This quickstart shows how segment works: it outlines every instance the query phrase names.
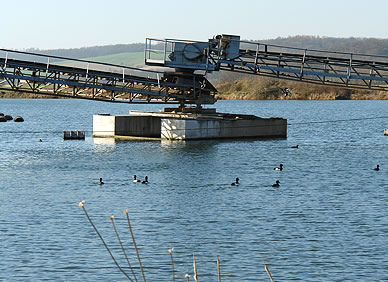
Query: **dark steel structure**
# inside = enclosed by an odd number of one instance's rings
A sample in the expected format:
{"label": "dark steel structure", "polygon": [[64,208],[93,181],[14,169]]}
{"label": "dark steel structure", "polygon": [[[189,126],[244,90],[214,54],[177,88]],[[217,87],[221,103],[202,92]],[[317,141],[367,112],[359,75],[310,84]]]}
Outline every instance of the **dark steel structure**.
{"label": "dark steel structure", "polygon": [[213,96],[218,92],[206,78],[207,73],[215,71],[231,71],[310,83],[353,88],[388,91],[388,57],[380,56],[303,49],[241,41],[238,35],[219,35],[205,42],[169,39],[146,39],[145,50],[145,65],[169,68],[170,71],[156,71],[68,58],[42,55],[33,53],[0,49],[0,89],[10,91],[21,92],[114,102],[179,104],[181,108],[188,104],[193,104],[200,108],[202,104],[214,104],[216,100]]}
{"label": "dark steel structure", "polygon": [[295,48],[244,41],[239,41],[239,36],[227,35],[219,35],[206,42],[188,41],[169,39],[146,39],[145,56],[145,61],[147,65],[164,66],[189,70],[201,70],[206,73],[221,70],[253,74],[276,78],[351,88],[378,90],[388,91],[388,56],[383,56],[313,50]]}
{"label": "dark steel structure", "polygon": [[0,58],[0,90],[32,93],[82,99],[88,99],[113,102],[138,103],[153,103],[174,104],[181,103],[195,104],[199,101],[212,104],[215,102],[214,97],[216,90],[203,76],[195,74],[188,74],[176,72],[166,73],[129,67],[54,56],[49,56],[32,53],[0,49],[4,53]]}

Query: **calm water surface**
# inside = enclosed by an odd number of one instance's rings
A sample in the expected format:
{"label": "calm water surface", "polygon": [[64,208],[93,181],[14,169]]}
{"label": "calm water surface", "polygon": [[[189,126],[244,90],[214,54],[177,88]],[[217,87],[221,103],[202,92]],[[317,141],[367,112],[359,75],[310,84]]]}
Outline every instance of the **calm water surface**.
{"label": "calm water surface", "polygon": [[[375,281],[388,280],[388,176],[388,137],[383,136],[383,130],[388,127],[388,101],[219,101],[216,105],[219,112],[246,113],[265,117],[278,116],[288,119],[288,138],[283,140],[194,141],[190,142],[120,142],[91,138],[92,115],[98,113],[124,114],[129,110],[160,110],[159,106],[133,106],[74,100],[11,100],[1,99],[0,113],[24,116],[25,123],[0,122],[0,281],[125,281],[124,277],[117,269],[78,205],[81,200],[86,200],[85,207],[123,268],[125,263],[108,217],[114,215],[118,230],[139,278],[140,274],[123,212],[127,208],[148,281],[172,281],[169,248],[174,248],[174,261],[177,281],[185,281],[184,273],[192,273],[192,257],[195,253],[200,281],[217,281],[216,256],[220,256],[223,281],[267,281],[268,277],[264,270],[264,263],[269,266],[275,281]],[[81,128],[87,131],[86,141],[63,141],[61,131]],[[149,177],[150,185],[133,184],[131,176]],[[229,185],[237,176],[242,180],[238,188]],[[281,183],[280,189],[270,187],[278,178]],[[280,172],[272,169],[284,163],[284,170]],[[97,186],[98,177],[103,177],[105,185]],[[377,172],[372,170],[378,163],[382,168]],[[297,143],[300,149],[289,149]],[[341,122],[321,121],[350,120]]]}

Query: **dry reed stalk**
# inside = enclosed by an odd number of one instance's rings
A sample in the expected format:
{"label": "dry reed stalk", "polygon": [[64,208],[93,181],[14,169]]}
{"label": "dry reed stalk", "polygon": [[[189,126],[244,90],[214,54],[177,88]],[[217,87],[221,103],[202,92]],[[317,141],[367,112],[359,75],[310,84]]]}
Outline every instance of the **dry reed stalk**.
{"label": "dry reed stalk", "polygon": [[266,264],[264,264],[265,271],[266,271],[269,276],[269,277],[271,281],[271,282],[275,282],[274,281],[268,268]]}
{"label": "dry reed stalk", "polygon": [[125,257],[129,267],[136,282],[138,282],[137,278],[130,263],[125,251],[124,247],[123,246],[118,233],[114,222],[114,217],[112,216],[108,218],[110,219],[117,238],[120,245],[123,253]]}
{"label": "dry reed stalk", "polygon": [[198,282],[197,271],[195,257],[194,253],[193,256],[193,261],[194,275],[194,280],[197,282]]}
{"label": "dry reed stalk", "polygon": [[127,208],[126,210],[125,208],[124,212],[126,215],[128,225],[132,239],[133,243],[136,253],[140,268],[142,275],[143,281],[146,282],[145,276],[143,270],[143,269],[140,258],[136,244],[135,240],[130,223],[128,212]]}
{"label": "dry reed stalk", "polygon": [[101,235],[92,221],[89,216],[84,206],[85,202],[84,200],[79,203],[79,208],[80,206],[83,210],[87,218],[90,223],[101,240],[104,245],[106,249],[110,255],[115,264],[118,268],[128,279],[129,280],[133,282],[133,281],[119,265],[108,247]]}
{"label": "dry reed stalk", "polygon": [[221,278],[220,267],[220,263],[218,255],[217,258],[217,264],[218,278],[218,282],[221,282]]}
{"label": "dry reed stalk", "polygon": [[173,257],[172,253],[174,249],[174,248],[170,249],[168,251],[170,255],[172,266],[173,281],[174,282],[175,282],[175,278],[174,267]]}

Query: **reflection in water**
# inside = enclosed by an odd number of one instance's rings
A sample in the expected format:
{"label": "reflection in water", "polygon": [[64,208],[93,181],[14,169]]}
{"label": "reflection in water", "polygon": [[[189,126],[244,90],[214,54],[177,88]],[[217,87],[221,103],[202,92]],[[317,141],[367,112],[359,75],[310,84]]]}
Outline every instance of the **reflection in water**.
{"label": "reflection in water", "polygon": [[186,145],[186,141],[182,140],[173,140],[161,139],[161,147],[164,148],[169,149],[176,148],[180,148],[185,146]]}
{"label": "reflection in water", "polygon": [[161,148],[162,148],[164,152],[169,152],[174,151],[174,153],[183,153],[191,155],[194,155],[206,153],[210,153],[216,148],[219,143],[220,145],[220,140],[184,140],[186,141],[180,140],[161,140]]}
{"label": "reflection in water", "polygon": [[116,142],[115,138],[111,137],[106,137],[102,138],[98,137],[93,137],[93,143],[96,145],[115,145],[116,143]]}
{"label": "reflection in water", "polygon": [[94,145],[93,147],[93,151],[98,153],[99,152],[109,152],[114,150],[116,145],[116,141],[115,138],[112,137],[100,138],[93,137],[93,141]]}

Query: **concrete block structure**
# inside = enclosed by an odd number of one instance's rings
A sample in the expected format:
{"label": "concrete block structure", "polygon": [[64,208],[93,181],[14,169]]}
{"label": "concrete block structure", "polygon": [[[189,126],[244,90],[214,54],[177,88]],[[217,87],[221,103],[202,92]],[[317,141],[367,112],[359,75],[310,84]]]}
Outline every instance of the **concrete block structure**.
{"label": "concrete block structure", "polygon": [[132,111],[127,115],[119,115],[99,114],[93,116],[93,137],[116,137],[120,138],[127,137],[153,138],[171,140],[221,139],[234,138],[287,138],[287,120],[282,118],[261,118],[250,115],[243,115],[225,114],[213,112],[207,113],[184,113],[168,112],[164,111],[160,112],[152,112]]}

